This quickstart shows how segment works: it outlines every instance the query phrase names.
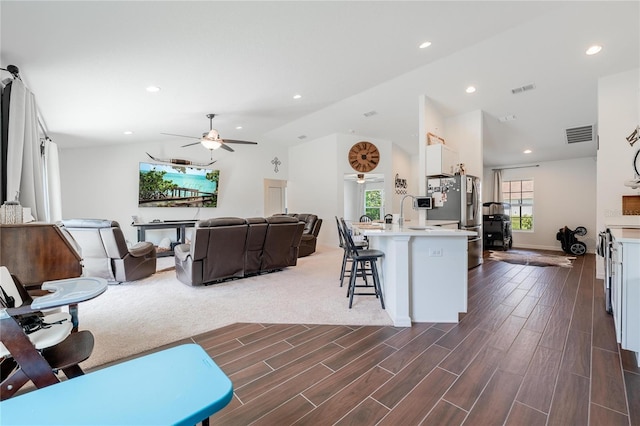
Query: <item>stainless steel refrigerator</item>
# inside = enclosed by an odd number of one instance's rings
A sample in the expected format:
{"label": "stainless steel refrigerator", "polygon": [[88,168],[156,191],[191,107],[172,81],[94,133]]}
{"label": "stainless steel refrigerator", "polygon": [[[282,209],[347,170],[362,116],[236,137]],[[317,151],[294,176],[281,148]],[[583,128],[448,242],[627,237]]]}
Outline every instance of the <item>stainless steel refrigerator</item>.
{"label": "stainless steel refrigerator", "polygon": [[458,220],[460,229],[478,232],[476,237],[469,237],[468,248],[468,268],[470,269],[482,263],[482,223],[481,182],[480,178],[469,175],[458,175],[451,177],[427,177],[427,195],[433,198],[431,210],[427,210],[427,220]]}

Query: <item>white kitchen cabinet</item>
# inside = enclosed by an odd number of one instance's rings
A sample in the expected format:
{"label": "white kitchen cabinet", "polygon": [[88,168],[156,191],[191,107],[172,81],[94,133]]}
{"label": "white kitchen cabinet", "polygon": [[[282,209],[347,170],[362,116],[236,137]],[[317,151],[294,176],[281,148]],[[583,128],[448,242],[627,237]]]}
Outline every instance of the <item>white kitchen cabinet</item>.
{"label": "white kitchen cabinet", "polygon": [[426,146],[426,176],[453,176],[456,170],[456,165],[459,164],[459,157],[458,152],[443,144],[436,144]]}
{"label": "white kitchen cabinet", "polygon": [[612,256],[613,268],[612,291],[612,306],[617,339],[623,349],[636,352],[636,358],[640,366],[640,358],[638,354],[640,350],[640,229],[621,228],[611,230],[613,238],[613,251]]}

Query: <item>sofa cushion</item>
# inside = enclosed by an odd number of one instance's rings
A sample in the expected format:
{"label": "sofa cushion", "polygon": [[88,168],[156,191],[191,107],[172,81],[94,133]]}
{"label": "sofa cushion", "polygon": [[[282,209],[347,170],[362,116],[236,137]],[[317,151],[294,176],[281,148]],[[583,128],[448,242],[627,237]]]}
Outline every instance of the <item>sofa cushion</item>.
{"label": "sofa cushion", "polygon": [[318,216],[314,214],[308,214],[304,213],[302,214],[298,214],[297,217],[299,220],[305,223],[304,232],[303,230],[303,235],[308,234],[313,234],[313,233],[315,229],[317,219],[318,221]]}
{"label": "sofa cushion", "polygon": [[246,219],[242,218],[234,217],[221,217],[217,218],[214,218],[202,220],[197,223],[197,227],[207,228],[220,226],[242,225],[247,223]]}

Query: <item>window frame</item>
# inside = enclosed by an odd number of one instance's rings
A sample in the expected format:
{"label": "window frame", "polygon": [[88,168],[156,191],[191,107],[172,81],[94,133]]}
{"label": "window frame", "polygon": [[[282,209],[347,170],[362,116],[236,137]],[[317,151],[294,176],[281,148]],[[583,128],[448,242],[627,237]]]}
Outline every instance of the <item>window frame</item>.
{"label": "window frame", "polygon": [[[384,213],[384,189],[364,189],[363,200],[364,214],[371,216],[373,220],[382,220]],[[367,192],[376,192],[380,193],[380,206],[367,206]],[[375,217],[369,214],[369,209],[377,209],[379,213],[379,217]]]}
{"label": "window frame", "polygon": [[[511,207],[511,223],[513,232],[535,232],[535,187],[533,178],[520,178],[518,179],[513,179],[503,180],[502,194],[504,201],[510,203]],[[530,228],[523,228],[523,218],[527,218],[529,217],[531,221]],[[516,222],[514,222],[514,218],[513,211],[516,209],[520,212]],[[531,213],[530,216],[523,215],[523,208],[530,209]],[[530,181],[531,190],[524,191],[525,183],[529,183]],[[519,190],[513,190],[512,186],[514,183],[519,184]],[[505,192],[504,187],[505,183],[509,185],[509,190]],[[530,198],[524,198],[522,194],[528,194],[532,194]],[[511,201],[515,199],[519,201],[516,203]],[[518,198],[512,197],[516,193]],[[523,201],[525,200],[530,200],[530,203]],[[518,227],[514,226],[517,221]]]}

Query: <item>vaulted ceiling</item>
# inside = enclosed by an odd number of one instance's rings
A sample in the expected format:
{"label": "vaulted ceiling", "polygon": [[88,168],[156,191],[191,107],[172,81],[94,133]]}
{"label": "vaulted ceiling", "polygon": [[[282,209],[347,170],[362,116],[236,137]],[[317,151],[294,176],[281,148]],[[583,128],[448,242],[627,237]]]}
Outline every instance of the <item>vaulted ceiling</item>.
{"label": "vaulted ceiling", "polygon": [[[482,109],[485,113],[484,161],[487,166],[512,164],[596,155],[596,141],[566,144],[565,129],[597,123],[597,78],[640,67],[639,2],[437,1],[298,1],[294,2],[270,1],[1,1],[0,65],[17,64],[23,79],[35,94],[47,131],[61,147],[176,141],[177,146],[185,140],[159,134],[163,132],[197,136],[210,128],[206,113],[217,113],[214,124],[224,138],[254,140],[267,144],[295,144],[333,133],[350,133],[391,140],[412,155],[418,152],[418,97],[423,94],[434,100],[445,117]],[[588,57],[584,51],[593,43],[604,46],[599,54]],[[188,153],[208,158],[208,153],[195,145]],[[513,94],[511,89],[533,84],[534,90]],[[161,87],[159,93],[146,92],[147,86]],[[417,48],[424,40],[433,43],[426,49]],[[464,93],[470,84],[476,87],[476,93]],[[523,149],[534,151],[525,157]]]}

